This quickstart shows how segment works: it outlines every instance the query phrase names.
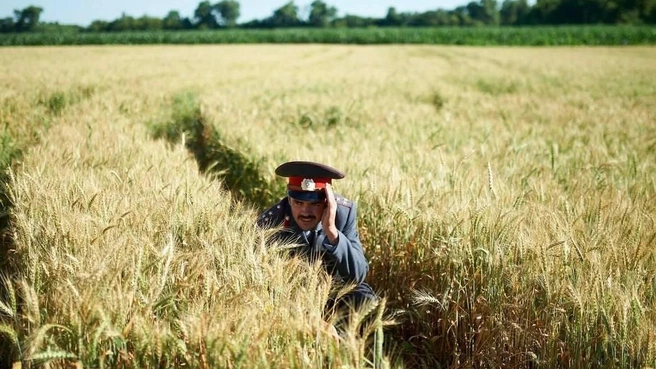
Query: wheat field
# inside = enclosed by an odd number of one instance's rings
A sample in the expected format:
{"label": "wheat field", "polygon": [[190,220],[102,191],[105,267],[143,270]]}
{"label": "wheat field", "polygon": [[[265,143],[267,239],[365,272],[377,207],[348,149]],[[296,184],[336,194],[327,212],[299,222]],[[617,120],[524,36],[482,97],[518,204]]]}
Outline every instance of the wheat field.
{"label": "wheat field", "polygon": [[[0,48],[0,121],[2,128],[6,211],[9,215],[5,233],[7,252],[0,298],[1,364],[28,367],[235,367],[630,368],[656,365],[656,226],[656,49],[649,47],[597,48],[496,48],[421,46],[234,45],[226,46],[151,46]],[[332,338],[321,309],[336,288],[318,266],[286,258],[279,248],[264,246],[266,234],[253,226],[264,205],[284,195],[284,182],[272,173],[277,165],[287,160],[313,160],[332,165],[348,174],[334,189],[359,204],[359,231],[371,267],[367,280],[384,299],[358,313],[339,341]]]}

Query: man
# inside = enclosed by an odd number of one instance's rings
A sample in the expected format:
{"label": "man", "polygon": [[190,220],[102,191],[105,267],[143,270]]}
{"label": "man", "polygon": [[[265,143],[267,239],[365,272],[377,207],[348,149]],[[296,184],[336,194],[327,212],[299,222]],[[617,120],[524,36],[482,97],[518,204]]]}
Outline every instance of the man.
{"label": "man", "polygon": [[356,204],[333,192],[332,180],[344,178],[344,174],[329,166],[313,162],[293,161],[280,165],[275,172],[279,176],[288,177],[287,196],[259,216],[257,224],[260,228],[283,227],[275,236],[279,240],[300,244],[300,247],[293,249],[293,253],[313,261],[321,259],[326,269],[338,283],[349,283],[354,285],[353,290],[334,305],[335,301],[330,300],[327,308],[340,308],[345,305],[356,308],[368,300],[377,298],[370,286],[364,282],[368,269],[368,263],[364,255],[357,228],[357,219]]}

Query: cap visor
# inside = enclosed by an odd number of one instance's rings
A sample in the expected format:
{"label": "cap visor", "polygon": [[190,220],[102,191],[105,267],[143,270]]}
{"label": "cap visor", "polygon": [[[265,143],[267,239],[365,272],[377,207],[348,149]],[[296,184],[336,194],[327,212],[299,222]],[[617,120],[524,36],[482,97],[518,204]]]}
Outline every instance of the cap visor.
{"label": "cap visor", "polygon": [[325,191],[299,191],[289,190],[288,195],[293,198],[300,201],[311,202],[316,202],[325,200]]}

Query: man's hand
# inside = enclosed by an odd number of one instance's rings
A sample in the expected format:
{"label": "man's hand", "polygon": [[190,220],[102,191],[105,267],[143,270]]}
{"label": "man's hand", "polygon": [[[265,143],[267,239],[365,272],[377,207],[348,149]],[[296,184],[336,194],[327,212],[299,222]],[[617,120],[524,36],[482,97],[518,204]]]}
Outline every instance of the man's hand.
{"label": "man's hand", "polygon": [[338,241],[339,234],[335,224],[335,219],[337,211],[337,205],[332,188],[330,184],[326,184],[325,191],[327,205],[323,213],[321,221],[322,223],[322,227],[327,237],[331,244],[335,245]]}

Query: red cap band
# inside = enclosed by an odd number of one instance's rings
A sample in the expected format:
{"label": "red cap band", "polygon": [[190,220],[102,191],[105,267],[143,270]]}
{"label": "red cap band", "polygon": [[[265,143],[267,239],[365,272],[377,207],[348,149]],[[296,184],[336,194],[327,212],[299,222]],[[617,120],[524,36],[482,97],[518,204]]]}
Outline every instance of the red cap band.
{"label": "red cap band", "polygon": [[324,189],[327,183],[332,183],[332,178],[307,178],[301,177],[291,176],[290,175],[287,188],[293,190],[309,191],[313,191],[317,190]]}

